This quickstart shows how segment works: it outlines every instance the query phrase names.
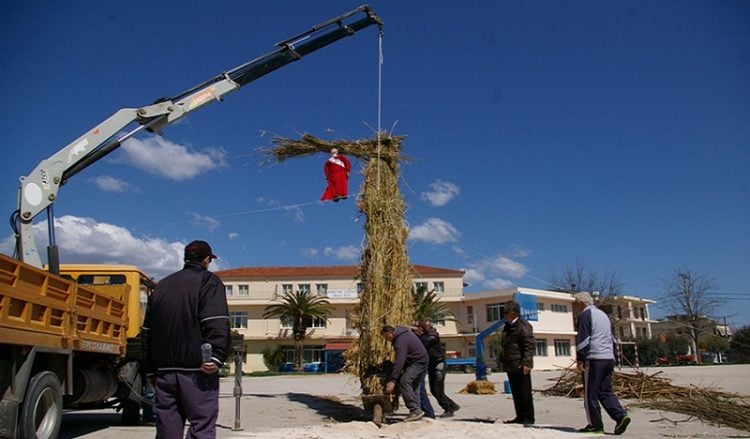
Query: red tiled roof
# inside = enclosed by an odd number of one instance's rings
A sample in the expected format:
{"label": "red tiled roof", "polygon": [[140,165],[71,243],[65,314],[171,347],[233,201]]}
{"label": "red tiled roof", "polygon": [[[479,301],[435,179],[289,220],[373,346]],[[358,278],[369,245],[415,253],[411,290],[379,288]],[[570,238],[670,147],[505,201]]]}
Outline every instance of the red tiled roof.
{"label": "red tiled roof", "polygon": [[[307,278],[339,277],[352,278],[357,278],[359,267],[352,265],[345,266],[288,266],[266,267],[243,267],[218,271],[214,272],[222,279],[233,278],[260,278],[264,279],[277,278],[292,278],[296,279]],[[449,269],[412,264],[411,267],[415,277],[433,276],[437,275],[450,276],[463,276],[464,272],[460,270]]]}
{"label": "red tiled roof", "polygon": [[346,341],[342,342],[332,342],[325,345],[324,348],[325,351],[342,351],[347,350],[352,346],[353,342],[354,341]]}

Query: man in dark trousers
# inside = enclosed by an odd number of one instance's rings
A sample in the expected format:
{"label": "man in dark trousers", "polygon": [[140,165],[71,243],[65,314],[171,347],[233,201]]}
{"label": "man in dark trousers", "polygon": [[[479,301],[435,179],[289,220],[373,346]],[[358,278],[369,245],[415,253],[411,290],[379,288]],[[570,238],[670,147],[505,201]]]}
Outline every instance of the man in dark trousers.
{"label": "man in dark trousers", "polygon": [[612,377],[615,365],[614,348],[615,341],[612,331],[612,325],[607,315],[596,307],[591,296],[588,292],[579,292],[574,295],[573,311],[577,314],[576,325],[577,334],[576,339],[577,365],[584,375],[584,405],[587,416],[588,424],[578,431],[582,432],[603,434],[603,422],[599,403],[616,423],[614,430],[615,435],[623,434],[630,422],[630,418],[614,394],[612,387]]}
{"label": "man in dark trousers", "polygon": [[225,288],[219,277],[207,270],[211,262],[215,257],[209,244],[204,241],[193,241],[184,248],[184,268],[160,281],[149,299],[142,330],[146,355],[146,371],[155,374],[157,429],[157,437],[161,439],[183,439],[185,419],[189,420],[188,438],[215,438],[218,412],[219,378],[218,371],[226,359],[230,346],[230,327]]}
{"label": "man in dark trousers", "polygon": [[532,386],[530,373],[533,368],[533,358],[535,351],[535,341],[531,325],[520,316],[520,305],[514,301],[505,302],[504,311],[506,322],[503,329],[503,344],[502,363],[509,380],[515,411],[515,418],[503,422],[507,424],[512,423],[528,425],[535,423],[535,417],[532,393]]}
{"label": "man in dark trousers", "polygon": [[403,420],[408,421],[415,421],[423,417],[424,413],[420,408],[420,382],[424,382],[429,360],[427,352],[418,337],[408,328],[401,326],[396,328],[386,325],[381,329],[381,334],[386,340],[391,342],[395,351],[395,358],[391,374],[387,380],[385,394],[391,394],[395,389],[396,381],[399,385],[399,390],[405,404],[409,411],[409,415]]}
{"label": "man in dark trousers", "polygon": [[427,351],[429,358],[428,373],[428,378],[430,391],[444,411],[441,417],[451,417],[461,407],[445,394],[445,348],[441,345],[439,334],[430,321],[423,321],[418,324],[420,331],[420,339]]}

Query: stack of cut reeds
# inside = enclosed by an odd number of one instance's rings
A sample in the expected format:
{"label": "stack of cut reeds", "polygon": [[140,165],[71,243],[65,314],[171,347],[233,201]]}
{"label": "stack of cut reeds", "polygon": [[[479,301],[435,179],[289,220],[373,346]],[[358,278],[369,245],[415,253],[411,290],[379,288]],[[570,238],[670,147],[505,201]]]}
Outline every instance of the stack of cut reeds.
{"label": "stack of cut reeds", "polygon": [[[710,423],[750,431],[750,398],[734,394],[696,386],[684,387],[672,385],[669,378],[659,376],[661,371],[649,375],[637,369],[633,373],[613,372],[613,391],[619,398],[639,400],[634,405],[647,408],[674,412],[689,415]],[[583,396],[583,387],[582,374],[574,368],[568,368],[563,371],[552,386],[542,391],[543,394],[556,396],[579,397]]]}

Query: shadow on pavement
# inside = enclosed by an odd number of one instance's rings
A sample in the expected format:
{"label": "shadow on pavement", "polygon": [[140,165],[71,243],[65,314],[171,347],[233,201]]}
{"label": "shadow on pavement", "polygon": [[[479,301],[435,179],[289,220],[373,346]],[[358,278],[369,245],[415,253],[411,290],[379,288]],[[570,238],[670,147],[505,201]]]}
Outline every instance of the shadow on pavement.
{"label": "shadow on pavement", "polygon": [[322,397],[299,393],[288,393],[286,398],[291,401],[298,402],[306,405],[322,416],[329,418],[338,422],[364,421],[366,422],[371,420],[371,416],[364,411],[361,407],[354,405],[341,402],[334,397]]}
{"label": "shadow on pavement", "polygon": [[58,439],[69,439],[74,438],[106,429],[115,425],[121,425],[121,415],[117,413],[92,413],[72,412],[63,414],[61,430]]}

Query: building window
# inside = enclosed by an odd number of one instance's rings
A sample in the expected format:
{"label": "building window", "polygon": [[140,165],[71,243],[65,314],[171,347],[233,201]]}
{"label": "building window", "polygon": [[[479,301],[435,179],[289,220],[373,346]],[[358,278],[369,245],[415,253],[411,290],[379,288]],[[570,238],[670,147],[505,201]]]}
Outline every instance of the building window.
{"label": "building window", "polygon": [[433,287],[435,292],[438,293],[444,293],[445,289],[444,282],[433,282]]}
{"label": "building window", "polygon": [[319,296],[326,297],[327,295],[327,284],[316,284],[316,294]]}
{"label": "building window", "polygon": [[[322,362],[325,357],[325,352],[323,346],[304,346],[302,353],[302,363]],[[286,362],[293,363],[295,360],[295,348],[292,346],[281,346],[284,353]]]}
{"label": "building window", "polygon": [[571,356],[570,349],[570,340],[555,339],[554,342],[555,352],[555,356]]}
{"label": "building window", "polygon": [[245,284],[242,284],[238,285],[238,295],[241,296],[248,296],[249,294],[249,285]]}
{"label": "building window", "polygon": [[544,311],[545,307],[543,302],[537,302],[537,311]]}
{"label": "building window", "polygon": [[314,317],[311,324],[311,328],[326,328],[326,319],[324,318]]}
{"label": "building window", "polygon": [[622,319],[622,307],[618,305],[617,307],[617,311],[618,319]]}
{"label": "building window", "polygon": [[645,309],[642,307],[640,308],[641,320],[646,320],[646,318]]}
{"label": "building window", "polygon": [[486,322],[493,322],[499,320],[503,317],[504,305],[499,303],[493,304],[486,304]]}
{"label": "building window", "polygon": [[428,287],[428,283],[426,282],[415,282],[415,290],[420,291],[418,290],[423,289],[426,291]]}
{"label": "building window", "polygon": [[567,313],[568,309],[567,305],[561,304],[556,304],[552,303],[550,308],[552,312]]}
{"label": "building window", "polygon": [[445,316],[441,314],[433,316],[435,317],[432,323],[436,324],[434,325],[436,326],[440,326],[444,327],[445,325]]}
{"label": "building window", "polygon": [[294,320],[293,316],[286,316],[280,318],[281,323],[281,328],[292,328],[294,324]]}
{"label": "building window", "polygon": [[474,324],[474,313],[473,306],[467,306],[467,320],[468,324]]}
{"label": "building window", "polygon": [[545,357],[548,356],[547,341],[546,339],[536,339],[535,342],[535,356],[541,356]]}
{"label": "building window", "polygon": [[225,288],[226,296],[232,296],[233,292],[233,286],[231,285],[225,285]]}
{"label": "building window", "polygon": [[363,283],[359,282],[356,284],[357,294],[359,295],[363,292],[364,288],[364,287]]}
{"label": "building window", "polygon": [[230,320],[230,324],[232,328],[247,328],[248,312],[230,312],[229,314]]}
{"label": "building window", "polygon": [[310,293],[311,291],[311,289],[310,284],[298,284],[298,291],[301,293],[306,293],[304,292]]}
{"label": "building window", "polygon": [[282,294],[286,295],[287,294],[293,294],[293,284],[282,284]]}

